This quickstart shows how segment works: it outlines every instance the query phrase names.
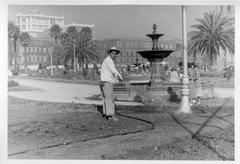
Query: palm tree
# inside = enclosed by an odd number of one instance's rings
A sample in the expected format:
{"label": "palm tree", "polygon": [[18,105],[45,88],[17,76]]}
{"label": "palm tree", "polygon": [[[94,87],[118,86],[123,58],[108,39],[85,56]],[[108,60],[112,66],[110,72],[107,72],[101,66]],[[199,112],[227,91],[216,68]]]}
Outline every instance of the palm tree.
{"label": "palm tree", "polygon": [[89,62],[95,63],[94,61],[98,59],[98,57],[96,53],[96,44],[94,40],[92,38],[92,31],[90,28],[86,27],[82,28],[83,29],[79,32],[77,31],[75,27],[69,27],[67,31],[61,35],[61,44],[63,48],[62,53],[62,57],[64,65],[70,61],[72,64],[73,67],[73,61],[74,55],[73,57],[74,44],[76,47],[75,46],[76,53],[76,57],[81,68],[82,67],[85,65],[86,70],[88,67]]}
{"label": "palm tree", "polygon": [[200,54],[204,56],[206,59],[207,64],[211,67],[215,62],[217,60],[217,56],[220,56],[220,49],[221,49],[225,52],[235,53],[234,52],[234,18],[227,17],[227,16],[222,14],[221,12],[216,14],[215,12],[204,13],[204,18],[202,19],[195,19],[200,23],[191,26],[197,30],[195,30],[190,32],[188,41],[189,43],[188,51],[189,55],[193,55],[193,56],[196,60],[196,55]]}
{"label": "palm tree", "polygon": [[73,70],[74,63],[73,65],[74,59],[74,45],[76,45],[75,41],[77,37],[78,33],[76,28],[72,26],[73,27],[69,27],[66,32],[64,32],[61,36],[60,42],[62,46],[62,52],[61,57],[63,61],[64,65],[68,65],[66,64],[70,61],[71,62],[71,66]]}
{"label": "palm tree", "polygon": [[[8,22],[8,33],[9,45],[10,47],[10,42],[12,38],[14,42],[14,47],[15,63],[15,67],[17,64],[17,59],[16,46],[17,40],[18,40],[20,35],[20,31],[18,27],[19,26],[17,26],[12,22]],[[12,64],[12,55],[10,52],[10,61],[9,63],[11,67]]]}
{"label": "palm tree", "polygon": [[24,63],[26,69],[27,67],[27,61],[26,48],[29,46],[31,39],[30,35],[26,32],[22,32],[20,35],[20,38],[19,39],[21,44],[24,48]]}
{"label": "palm tree", "polygon": [[96,50],[97,45],[95,40],[93,38],[92,34],[92,30],[88,27],[83,27],[81,31],[78,36],[77,40],[77,44],[79,51],[77,55],[79,63],[82,62],[82,64],[85,64],[85,68],[88,69],[88,66],[89,62],[93,63],[97,63],[93,61],[99,60],[99,56],[97,55]]}
{"label": "palm tree", "polygon": [[55,43],[54,46],[55,53],[56,59],[56,63],[55,63],[58,69],[59,60],[60,58],[58,53],[59,45],[59,38],[60,40],[62,30],[60,26],[56,24],[55,24],[53,25],[52,25],[49,31],[50,31],[50,37],[51,37],[53,38]]}

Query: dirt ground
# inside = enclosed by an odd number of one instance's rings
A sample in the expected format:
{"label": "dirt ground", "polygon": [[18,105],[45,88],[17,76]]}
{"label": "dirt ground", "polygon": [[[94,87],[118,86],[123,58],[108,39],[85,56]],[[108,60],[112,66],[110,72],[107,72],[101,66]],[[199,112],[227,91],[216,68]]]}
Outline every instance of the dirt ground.
{"label": "dirt ground", "polygon": [[9,159],[137,159],[152,160],[150,159],[173,160],[234,160],[234,101],[231,99],[226,99],[204,100],[203,105],[192,107],[193,113],[190,115],[176,115],[175,112],[179,104],[155,104],[151,106],[137,107],[116,107],[119,121],[115,122],[104,119],[98,110],[94,106],[74,104],[50,103],[25,100],[9,97],[8,108],[8,153]]}

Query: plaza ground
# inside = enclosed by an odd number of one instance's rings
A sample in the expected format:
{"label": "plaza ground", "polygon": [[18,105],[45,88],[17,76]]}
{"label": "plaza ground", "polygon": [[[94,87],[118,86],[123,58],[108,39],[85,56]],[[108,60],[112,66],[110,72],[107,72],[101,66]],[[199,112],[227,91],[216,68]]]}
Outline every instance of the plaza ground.
{"label": "plaza ground", "polygon": [[[173,159],[178,160],[183,159],[187,160],[191,159],[195,160],[199,159],[206,160],[234,160],[234,111],[232,99],[216,99],[212,102],[208,100],[203,101],[205,105],[193,107],[193,114],[188,116],[174,114],[178,104],[172,105],[167,105],[160,108],[155,106],[149,106],[148,108],[138,107],[125,108],[121,107],[117,107],[117,112],[122,115],[131,116],[131,118],[118,115],[119,122],[108,121],[101,117],[101,115],[93,106],[85,105],[76,106],[72,104],[60,103],[51,103],[25,100],[9,97],[8,125],[9,129],[8,134],[8,143],[9,147],[8,151],[10,159]],[[219,109],[213,103],[222,105]],[[154,129],[150,123],[149,122],[153,123]],[[147,122],[141,121],[146,119]],[[141,120],[134,119],[135,117]]]}
{"label": "plaza ground", "polygon": [[[9,159],[132,159],[191,160],[234,160],[234,96],[232,91],[229,97],[203,100],[202,106],[192,106],[192,115],[176,115],[175,113],[178,108],[179,104],[175,103],[157,104],[149,106],[121,106],[121,103],[116,107],[119,120],[118,122],[108,121],[103,118],[100,113],[94,105],[85,104],[85,105],[68,102],[52,102],[40,101],[32,100],[21,99],[9,96],[8,107],[8,151]],[[47,83],[28,81],[29,85],[33,84],[36,86],[23,86],[9,89],[9,93],[13,93],[31,96],[30,92],[37,93],[48,87],[65,95],[71,100],[71,96],[63,91],[69,91],[81,89],[86,97],[96,93],[88,93],[93,91],[95,86],[90,85],[91,90],[87,93],[88,88],[84,85],[77,85],[65,83],[58,84],[50,82]],[[233,81],[229,81],[227,85],[232,85]],[[219,80],[215,82],[220,84]],[[44,88],[40,87],[44,84]],[[73,93],[79,94],[77,91]]]}

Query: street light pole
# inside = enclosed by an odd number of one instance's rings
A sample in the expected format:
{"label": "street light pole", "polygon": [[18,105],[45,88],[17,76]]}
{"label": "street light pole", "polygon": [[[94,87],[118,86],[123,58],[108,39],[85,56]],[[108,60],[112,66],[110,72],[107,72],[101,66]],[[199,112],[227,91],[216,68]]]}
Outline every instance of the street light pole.
{"label": "street light pole", "polygon": [[53,65],[52,52],[52,47],[50,48],[51,50],[50,49],[51,53],[51,76],[53,76]]}
{"label": "street light pole", "polygon": [[74,72],[76,72],[76,60],[75,57],[76,59],[75,54],[75,50],[76,46],[75,43],[76,45],[75,40],[74,38],[73,49],[74,47],[73,51],[74,49]]}
{"label": "street light pole", "polygon": [[182,96],[181,98],[181,102],[179,110],[178,109],[177,113],[181,113],[190,114],[191,112],[191,110],[189,102],[189,95],[190,91],[189,86],[189,79],[187,71],[187,35],[186,18],[186,14],[187,10],[186,6],[182,5],[182,34],[183,42],[182,40],[183,48],[183,66],[184,66],[182,82],[183,83],[181,91]]}

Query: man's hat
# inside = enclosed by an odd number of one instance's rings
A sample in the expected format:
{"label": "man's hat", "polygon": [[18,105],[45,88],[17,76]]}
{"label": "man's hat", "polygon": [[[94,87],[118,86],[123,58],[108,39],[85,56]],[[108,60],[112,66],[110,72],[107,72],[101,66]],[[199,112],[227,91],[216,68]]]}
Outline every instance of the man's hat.
{"label": "man's hat", "polygon": [[119,51],[116,47],[111,47],[111,48],[107,50],[108,55],[109,54],[113,51],[115,51],[118,55],[120,53],[120,49]]}

